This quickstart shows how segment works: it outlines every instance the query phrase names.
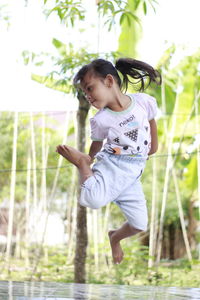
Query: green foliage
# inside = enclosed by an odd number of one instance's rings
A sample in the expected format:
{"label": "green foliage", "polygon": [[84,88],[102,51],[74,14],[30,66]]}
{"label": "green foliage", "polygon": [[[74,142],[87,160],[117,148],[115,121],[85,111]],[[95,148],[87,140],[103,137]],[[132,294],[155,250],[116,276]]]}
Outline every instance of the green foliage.
{"label": "green foliage", "polygon": [[[47,74],[42,76],[43,75],[32,74],[32,79],[50,88],[66,93],[72,93],[77,94],[77,89],[73,85],[73,79],[74,75],[80,68],[80,66],[90,63],[93,60],[99,57],[99,53],[88,53],[86,49],[84,48],[79,49],[79,51],[76,51],[71,43],[66,45],[61,41],[54,38],[52,42],[58,52],[58,57],[51,57],[55,64],[55,69]],[[114,60],[118,54],[117,52],[115,53],[112,52],[104,55],[105,59]],[[29,59],[33,58],[32,62],[34,63],[35,59],[35,55],[32,56],[32,53],[29,54],[27,50],[26,55]],[[47,56],[46,53],[43,57],[42,53],[40,59],[45,60]]]}
{"label": "green foliage", "polygon": [[[58,16],[61,22],[68,26],[71,25],[72,27],[75,25],[75,21],[78,20],[83,21],[85,18],[85,10],[82,5],[82,1],[74,0],[56,0],[56,6],[51,9],[45,11],[46,15],[48,16],[53,13],[56,13]],[[44,4],[47,4],[48,0],[44,0]]]}
{"label": "green foliage", "polygon": [[194,191],[197,186],[198,182],[197,167],[197,160],[195,156],[192,156],[188,161],[187,167],[186,165],[185,167],[185,171],[183,177],[182,186],[185,187],[190,191]]}
{"label": "green foliage", "polygon": [[[200,269],[199,260],[194,260],[192,269],[185,258],[174,261],[162,261],[159,267],[147,270],[148,250],[146,247],[141,247],[136,239],[135,242],[130,244],[124,243],[123,246],[125,254],[124,261],[119,265],[113,265],[110,254],[108,250],[108,243],[104,244],[100,257],[100,261],[98,269],[95,267],[93,254],[88,256],[87,263],[87,279],[86,283],[97,284],[110,284],[144,286],[158,286],[195,287],[199,287],[200,283],[199,273]],[[41,259],[36,271],[34,271],[35,261],[34,254],[31,258],[31,263],[28,269],[24,266],[24,261],[12,258],[9,270],[9,272],[6,264],[1,260],[0,265],[1,271],[0,280],[27,281],[31,280],[36,281],[61,282],[73,282],[74,278],[74,270],[71,259],[67,258],[66,247],[57,246],[59,247],[47,247],[48,259]],[[36,253],[33,246],[32,253]]]}
{"label": "green foliage", "polygon": [[98,9],[99,13],[106,17],[106,19],[105,23],[108,27],[109,32],[116,23],[116,20],[119,16],[119,22],[121,26],[125,20],[126,21],[127,21],[130,26],[131,24],[131,22],[137,20],[135,21],[139,22],[139,19],[135,13],[131,10],[130,10],[128,4],[127,6],[128,1],[118,1],[120,0],[109,1],[101,0],[98,5]]}
{"label": "green foliage", "polygon": [[70,93],[71,89],[71,87],[67,82],[63,80],[59,80],[59,81],[54,79],[53,76],[41,76],[36,74],[32,74],[31,77],[31,79],[37,82],[42,84],[47,87],[58,91],[66,93]]}
{"label": "green foliage", "polygon": [[0,27],[4,22],[6,24],[7,28],[7,30],[10,26],[10,13],[8,9],[8,3],[7,5],[6,1],[1,1],[4,2],[0,4],[0,25],[1,23]]}
{"label": "green foliage", "polygon": [[[130,26],[133,21],[141,22],[136,13],[136,10],[141,6],[145,15],[147,14],[148,6],[151,6],[155,11],[155,5],[158,2],[154,0],[146,0],[128,1],[114,0],[112,1],[100,0],[97,6],[97,10],[99,14],[106,18],[104,23],[108,26],[109,32],[118,21],[121,25],[126,21]],[[83,2],[76,0],[56,0],[56,6],[50,9],[46,9],[45,12],[47,16],[53,13],[57,14],[61,22],[67,26],[71,25],[73,28],[77,21],[84,21],[85,19],[86,8],[83,7]],[[47,5],[51,1],[47,0],[44,0],[44,4]]]}

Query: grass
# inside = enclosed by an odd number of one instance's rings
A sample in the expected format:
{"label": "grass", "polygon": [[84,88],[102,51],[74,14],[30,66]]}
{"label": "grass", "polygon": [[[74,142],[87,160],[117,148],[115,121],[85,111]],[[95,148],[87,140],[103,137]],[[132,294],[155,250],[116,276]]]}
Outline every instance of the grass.
{"label": "grass", "polygon": [[[187,260],[183,259],[172,261],[162,261],[158,267],[148,270],[147,265],[148,256],[147,253],[148,249],[145,246],[143,249],[135,247],[134,249],[126,249],[126,256],[120,265],[113,265],[109,250],[104,248],[104,252],[99,257],[99,265],[95,265],[94,256],[90,253],[86,263],[87,275],[87,283],[104,284],[132,285],[143,286],[151,285],[155,286],[200,287],[200,261],[194,261],[192,267],[190,265]],[[20,259],[11,258],[9,265],[1,259],[0,266],[0,280],[27,281],[33,280],[35,281],[68,282],[73,282],[74,278],[74,274],[73,261],[68,261],[65,253],[65,249],[49,249],[48,255],[48,259],[41,258],[36,268],[35,269],[34,254],[31,260],[32,262],[28,268],[25,265],[24,260]]]}

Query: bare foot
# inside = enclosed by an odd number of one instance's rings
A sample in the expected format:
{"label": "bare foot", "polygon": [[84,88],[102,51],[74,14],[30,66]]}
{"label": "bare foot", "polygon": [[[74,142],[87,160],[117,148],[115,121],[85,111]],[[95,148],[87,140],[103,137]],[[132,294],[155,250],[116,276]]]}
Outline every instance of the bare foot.
{"label": "bare foot", "polygon": [[79,151],[69,146],[63,145],[58,145],[56,149],[56,153],[57,152],[73,164],[79,168],[82,164],[85,164],[90,165],[92,161],[90,156]]}
{"label": "bare foot", "polygon": [[110,243],[112,251],[113,261],[116,264],[120,264],[123,259],[124,254],[122,250],[121,246],[119,242],[115,242],[114,239],[114,235],[116,231],[117,230],[112,230],[108,232],[109,240],[110,238]]}

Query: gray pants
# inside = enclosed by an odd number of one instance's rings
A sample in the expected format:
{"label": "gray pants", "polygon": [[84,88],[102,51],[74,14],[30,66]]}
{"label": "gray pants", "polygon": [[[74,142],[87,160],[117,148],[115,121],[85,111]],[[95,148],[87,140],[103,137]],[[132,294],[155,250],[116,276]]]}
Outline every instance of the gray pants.
{"label": "gray pants", "polygon": [[145,166],[145,160],[138,158],[122,155],[118,155],[110,154],[104,151],[97,154],[97,161],[92,168],[94,175],[90,177],[83,183],[81,188],[80,203],[83,206],[88,207],[93,209],[97,209],[104,206],[110,202],[115,202],[120,208],[126,217],[129,224],[135,228],[142,230],[146,230],[148,221],[146,203],[140,179]]}

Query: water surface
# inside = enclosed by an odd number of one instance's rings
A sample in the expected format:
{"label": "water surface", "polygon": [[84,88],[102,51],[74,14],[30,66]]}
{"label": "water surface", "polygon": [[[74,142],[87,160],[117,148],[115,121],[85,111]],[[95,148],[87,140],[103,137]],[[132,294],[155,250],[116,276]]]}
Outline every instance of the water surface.
{"label": "water surface", "polygon": [[200,288],[188,288],[166,287],[140,286],[113,285],[91,284],[56,283],[36,282],[24,282],[0,281],[0,300],[127,300],[131,299],[150,300],[179,300],[194,299],[192,300],[200,299]]}

